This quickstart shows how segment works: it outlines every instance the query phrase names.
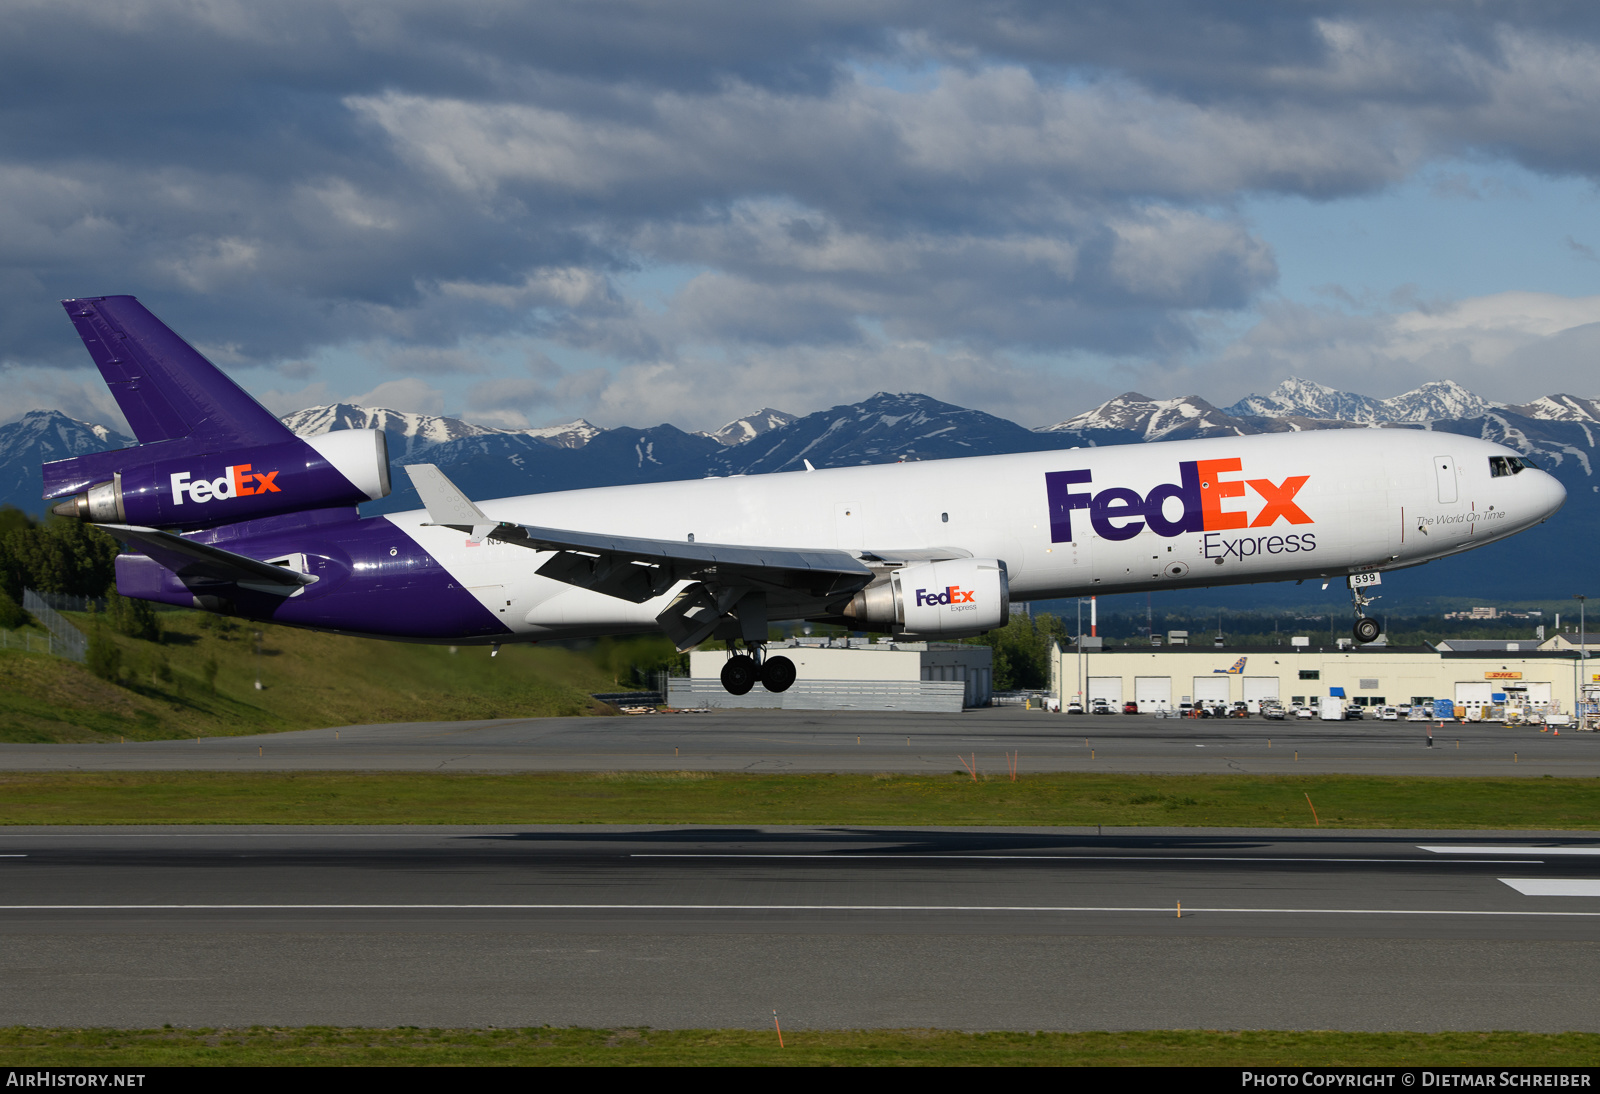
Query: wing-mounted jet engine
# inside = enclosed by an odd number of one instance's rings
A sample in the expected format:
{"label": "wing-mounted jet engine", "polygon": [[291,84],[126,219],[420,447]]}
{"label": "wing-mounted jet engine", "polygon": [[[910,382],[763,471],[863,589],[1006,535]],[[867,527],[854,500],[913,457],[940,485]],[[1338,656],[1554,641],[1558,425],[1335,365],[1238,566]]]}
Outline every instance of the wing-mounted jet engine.
{"label": "wing-mounted jet engine", "polygon": [[1009,619],[1010,595],[1006,563],[997,559],[957,558],[916,564],[893,569],[856,594],[841,614],[852,624],[911,638],[952,638],[973,636],[1006,625]]}

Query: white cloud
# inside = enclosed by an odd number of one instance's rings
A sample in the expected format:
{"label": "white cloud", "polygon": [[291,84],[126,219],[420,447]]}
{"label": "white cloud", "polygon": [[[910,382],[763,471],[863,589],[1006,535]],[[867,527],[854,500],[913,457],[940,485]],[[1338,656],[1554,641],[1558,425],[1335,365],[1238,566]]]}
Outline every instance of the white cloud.
{"label": "white cloud", "polygon": [[351,396],[344,400],[366,407],[379,407],[415,413],[442,414],[444,410],[445,398],[442,392],[415,378],[387,381],[362,394]]}
{"label": "white cloud", "polygon": [[1250,391],[1265,392],[1287,377],[1299,376],[1375,397],[1392,397],[1429,380],[1451,378],[1489,399],[1520,403],[1545,394],[1563,392],[1591,397],[1600,393],[1593,363],[1600,351],[1600,296],[1570,297],[1547,293],[1507,292],[1399,311],[1364,311],[1277,301],[1262,307],[1262,321],[1213,353],[1144,368],[1140,379],[1158,394],[1200,393],[1215,401],[1229,401]]}

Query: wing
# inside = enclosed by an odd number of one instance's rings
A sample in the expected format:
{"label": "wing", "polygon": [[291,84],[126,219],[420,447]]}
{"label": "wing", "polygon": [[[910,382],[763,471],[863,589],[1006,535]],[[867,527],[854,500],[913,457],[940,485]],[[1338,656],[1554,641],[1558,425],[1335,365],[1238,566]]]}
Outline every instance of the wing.
{"label": "wing", "polygon": [[153,528],[111,524],[96,525],[119,540],[134,546],[188,582],[236,584],[247,589],[287,596],[318,580],[315,576],[186,539],[178,535]]}
{"label": "wing", "polygon": [[644,603],[688,582],[656,620],[681,650],[694,646],[717,633],[764,642],[769,618],[797,618],[838,614],[847,600],[892,566],[935,558],[970,557],[966,550],[944,549],[855,553],[833,549],[795,548],[670,541],[491,521],[434,465],[405,466],[428,512],[430,523],[470,533],[474,539],[502,542],[552,554],[537,571],[541,576],[636,603]]}

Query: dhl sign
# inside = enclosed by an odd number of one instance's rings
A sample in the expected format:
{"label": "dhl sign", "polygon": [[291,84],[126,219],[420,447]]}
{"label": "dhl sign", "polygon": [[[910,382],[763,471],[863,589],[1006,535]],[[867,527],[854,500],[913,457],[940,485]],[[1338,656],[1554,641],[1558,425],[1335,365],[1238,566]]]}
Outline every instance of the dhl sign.
{"label": "dhl sign", "polygon": [[1484,675],[1485,679],[1490,680],[1521,680],[1523,675],[1521,671],[1486,671]]}

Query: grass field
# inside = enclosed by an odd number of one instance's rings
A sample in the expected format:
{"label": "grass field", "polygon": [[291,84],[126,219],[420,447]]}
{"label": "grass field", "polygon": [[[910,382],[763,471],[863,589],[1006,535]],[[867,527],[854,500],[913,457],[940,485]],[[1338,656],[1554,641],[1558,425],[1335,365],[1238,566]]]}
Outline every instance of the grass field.
{"label": "grass field", "polygon": [[1324,828],[1600,830],[1600,780],[1319,776],[1310,777],[1047,774],[973,780],[968,775],[758,775],[681,772],[472,775],[428,773],[0,773],[0,824],[575,824],[915,825],[1313,827],[1309,796]]}
{"label": "grass field", "polygon": [[[120,685],[99,679],[77,663],[39,653],[0,649],[0,742],[146,740],[200,735],[214,736],[378,722],[608,713],[588,693],[618,689],[592,660],[562,648],[519,645],[505,647],[496,658],[485,647],[448,647],[384,642],[264,625],[237,624],[196,612],[162,612],[160,618],[166,634],[162,644],[110,635],[122,651],[124,671]],[[72,620],[86,632],[92,628],[92,617],[73,615]],[[215,690],[206,679],[207,663],[216,663]],[[264,689],[254,688],[258,670]]]}
{"label": "grass field", "polygon": [[784,1031],[782,1049],[774,1031],[531,1028],[527,1029],[427,1029],[293,1028],[116,1030],[0,1028],[0,1062],[13,1067],[64,1066],[118,1067],[215,1065],[559,1066],[564,1065],[657,1066],[1374,1066],[1500,1066],[1591,1067],[1600,1062],[1600,1034],[1404,1033],[1154,1031],[1066,1033],[970,1033],[938,1030]]}

